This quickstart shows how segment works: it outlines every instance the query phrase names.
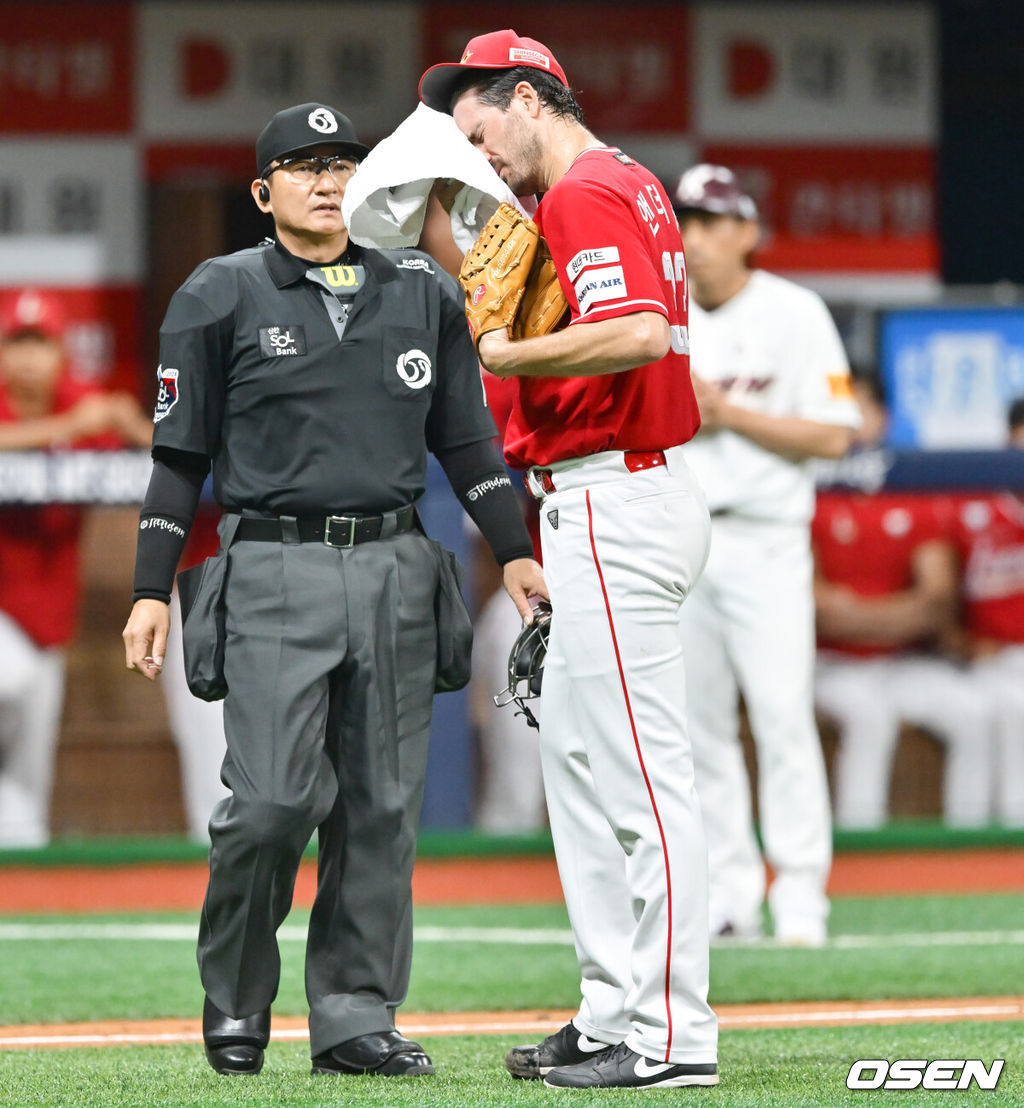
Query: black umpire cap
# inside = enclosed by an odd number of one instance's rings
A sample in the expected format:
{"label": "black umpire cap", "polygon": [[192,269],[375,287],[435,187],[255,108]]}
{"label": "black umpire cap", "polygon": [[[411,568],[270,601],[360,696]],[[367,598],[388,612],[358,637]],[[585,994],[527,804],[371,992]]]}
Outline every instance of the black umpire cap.
{"label": "black umpire cap", "polygon": [[319,103],[307,103],[285,109],[277,113],[264,128],[256,142],[257,173],[262,176],[274,160],[312,147],[329,144],[338,147],[341,153],[350,155],[357,161],[369,154],[369,149],[358,141],[353,125],[347,116],[333,108]]}

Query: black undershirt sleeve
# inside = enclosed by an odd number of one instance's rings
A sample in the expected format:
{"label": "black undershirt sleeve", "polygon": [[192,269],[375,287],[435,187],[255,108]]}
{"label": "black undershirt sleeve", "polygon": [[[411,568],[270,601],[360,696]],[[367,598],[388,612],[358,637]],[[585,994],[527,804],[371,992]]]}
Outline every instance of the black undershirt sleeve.
{"label": "black undershirt sleeve", "polygon": [[493,440],[481,440],[458,448],[436,452],[436,456],[463,507],[482,533],[497,561],[502,566],[517,558],[534,557],[533,545],[518,500]]}
{"label": "black undershirt sleeve", "polygon": [[157,599],[169,603],[176,569],[195,515],[201,492],[209,467],[208,459],[175,451],[161,451],[154,461],[152,474],[140,515],[132,602],[145,598]]}

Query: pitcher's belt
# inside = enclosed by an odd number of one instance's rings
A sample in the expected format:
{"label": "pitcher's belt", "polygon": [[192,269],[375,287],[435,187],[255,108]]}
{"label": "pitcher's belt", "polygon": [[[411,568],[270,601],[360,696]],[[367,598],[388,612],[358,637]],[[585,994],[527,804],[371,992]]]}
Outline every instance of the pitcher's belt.
{"label": "pitcher's belt", "polygon": [[540,499],[566,486],[578,483],[576,474],[603,472],[631,473],[666,465],[665,451],[610,451],[578,459],[556,463],[549,467],[531,467],[524,476],[526,487],[535,498]]}

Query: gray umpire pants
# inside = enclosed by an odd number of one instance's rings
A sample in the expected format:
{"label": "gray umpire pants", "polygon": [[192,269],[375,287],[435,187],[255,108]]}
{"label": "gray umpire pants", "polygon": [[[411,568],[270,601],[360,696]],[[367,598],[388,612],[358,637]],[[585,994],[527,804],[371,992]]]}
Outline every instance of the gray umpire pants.
{"label": "gray umpire pants", "polygon": [[411,873],[424,783],[436,657],[433,605],[438,570],[427,539],[416,530],[341,550],[316,543],[237,542],[231,547],[226,589],[225,724],[227,751],[221,775],[232,794],[217,805],[211,820],[210,877],[200,925],[198,960],[204,991],[219,1009],[239,1019],[267,1008],[276,995],[281,968],[276,932],[290,909],[299,860],[314,831],[319,833],[318,887],[310,921],[306,955],[306,990],[310,1008],[311,1053],[315,1055],[356,1036],[394,1028],[394,1013],[407,993],[412,951]]}

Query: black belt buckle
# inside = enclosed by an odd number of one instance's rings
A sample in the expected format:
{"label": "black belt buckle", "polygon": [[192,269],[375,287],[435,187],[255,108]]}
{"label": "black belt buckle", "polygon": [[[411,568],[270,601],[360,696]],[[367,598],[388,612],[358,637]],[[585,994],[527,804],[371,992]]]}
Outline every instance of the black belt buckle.
{"label": "black belt buckle", "polygon": [[[359,517],[348,515],[330,516],[325,519],[323,543],[333,548],[347,548],[355,545],[356,537],[356,528]],[[332,530],[335,526],[347,528],[347,536],[344,540],[332,538]]]}

